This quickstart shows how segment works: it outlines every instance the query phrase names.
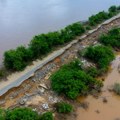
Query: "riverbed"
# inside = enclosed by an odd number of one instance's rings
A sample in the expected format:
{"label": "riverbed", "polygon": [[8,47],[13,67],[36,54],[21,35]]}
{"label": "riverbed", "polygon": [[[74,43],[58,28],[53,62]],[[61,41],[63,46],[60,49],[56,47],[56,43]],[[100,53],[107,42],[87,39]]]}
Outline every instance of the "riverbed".
{"label": "riverbed", "polygon": [[[94,120],[120,120],[120,96],[119,96],[114,93],[109,91],[109,87],[110,89],[114,84],[115,83],[120,83],[120,73],[118,71],[118,66],[120,63],[120,55],[117,55],[116,59],[113,61],[111,66],[112,70],[110,71],[106,77],[104,82],[104,86],[102,90],[102,94],[97,98],[91,97],[93,96],[88,96],[88,97],[83,99],[79,98],[80,102],[85,102],[89,103],[89,105],[88,109],[78,108],[77,114],[78,114],[77,120],[91,120],[89,119]],[[105,98],[107,99],[107,103],[103,102],[104,97]]]}
{"label": "riverbed", "polygon": [[88,17],[102,10],[106,10],[112,5],[118,5],[120,4],[120,0],[93,0],[83,0],[85,1],[77,0],[73,1],[67,0],[48,0],[50,1],[39,0],[33,1],[35,0],[0,0],[0,62],[2,59],[3,55],[4,51],[5,51],[9,49],[15,48],[20,45],[27,45],[34,35],[60,29],[71,23],[84,20],[87,20]]}

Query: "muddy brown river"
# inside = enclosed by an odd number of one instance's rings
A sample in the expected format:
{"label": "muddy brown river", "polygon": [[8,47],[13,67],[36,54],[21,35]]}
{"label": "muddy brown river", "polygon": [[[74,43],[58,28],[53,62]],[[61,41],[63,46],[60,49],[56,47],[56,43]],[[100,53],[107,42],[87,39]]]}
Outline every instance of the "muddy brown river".
{"label": "muddy brown river", "polygon": [[[82,98],[78,99],[82,102],[85,101],[83,102],[88,102],[89,104],[89,108],[86,110],[82,108],[78,108],[77,114],[78,114],[77,120],[120,120],[120,96],[117,95],[109,91],[108,88],[109,88],[117,82],[118,83],[120,83],[120,73],[118,71],[118,66],[120,63],[120,55],[117,55],[116,59],[113,61],[111,66],[112,70],[110,71],[105,79],[104,86],[102,90],[103,91],[101,95],[97,99],[91,96],[86,97],[88,98],[80,99]],[[109,101],[106,103],[103,102],[103,98],[105,98]]]}

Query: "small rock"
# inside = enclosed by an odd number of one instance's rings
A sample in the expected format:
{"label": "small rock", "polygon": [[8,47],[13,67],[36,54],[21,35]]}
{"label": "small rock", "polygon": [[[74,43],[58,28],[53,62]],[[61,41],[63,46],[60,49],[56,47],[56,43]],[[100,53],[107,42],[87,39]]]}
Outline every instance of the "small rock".
{"label": "small rock", "polygon": [[34,82],[36,82],[36,79],[34,78],[31,80]]}
{"label": "small rock", "polygon": [[47,89],[48,89],[46,85],[43,83],[44,84],[39,84],[39,86],[44,88]]}
{"label": "small rock", "polygon": [[36,74],[33,73],[29,76],[32,77]]}
{"label": "small rock", "polygon": [[84,102],[80,104],[81,107],[85,109],[88,109],[89,105],[89,103],[88,102]]}
{"label": "small rock", "polygon": [[94,111],[99,114],[101,112],[98,110]]}
{"label": "small rock", "polygon": [[104,96],[103,101],[105,103],[109,102],[108,101]]}
{"label": "small rock", "polygon": [[102,78],[102,81],[105,81],[105,78]]}
{"label": "small rock", "polygon": [[41,93],[44,93],[46,91],[44,90],[46,89],[42,88],[40,89],[39,89]]}
{"label": "small rock", "polygon": [[31,110],[36,111],[38,110],[35,108]]}
{"label": "small rock", "polygon": [[23,99],[19,101],[20,106],[21,105],[24,105],[25,104],[25,100]]}
{"label": "small rock", "polygon": [[49,78],[48,74],[45,78],[45,80],[48,80]]}
{"label": "small rock", "polygon": [[53,103],[57,103],[58,102],[58,98],[55,97],[55,98],[51,96],[49,97],[49,101]]}
{"label": "small rock", "polygon": [[42,104],[43,109],[47,110],[48,109],[49,109],[48,103],[43,103],[45,104]]}

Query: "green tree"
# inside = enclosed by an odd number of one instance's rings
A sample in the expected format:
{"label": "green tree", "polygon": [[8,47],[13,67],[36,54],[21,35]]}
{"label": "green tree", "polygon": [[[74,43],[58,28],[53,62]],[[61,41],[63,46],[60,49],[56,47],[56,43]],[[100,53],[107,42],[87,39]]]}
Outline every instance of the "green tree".
{"label": "green tree", "polygon": [[67,65],[64,65],[61,69],[54,73],[51,77],[51,83],[52,89],[58,93],[59,94],[65,94],[68,98],[73,99],[75,99],[78,95],[82,95],[85,94],[96,86],[98,88],[100,88],[101,84],[100,82],[99,82],[95,79],[87,74],[82,70],[81,69],[81,64],[76,65],[75,61],[74,61]]}
{"label": "green tree", "polygon": [[8,110],[6,115],[6,119],[4,120],[38,120],[39,116],[38,116],[37,112],[32,111],[30,108],[17,108],[13,110]]}
{"label": "green tree", "polygon": [[42,114],[39,119],[40,120],[54,120],[52,112],[47,112],[43,114]]}
{"label": "green tree", "polygon": [[26,64],[23,59],[22,56],[23,58],[22,54],[23,56],[22,52],[14,50],[10,50],[6,52],[5,51],[4,58],[4,64],[7,69],[19,70],[23,70],[26,66]]}
{"label": "green tree", "polygon": [[61,39],[61,33],[56,31],[57,32],[48,32],[50,33],[46,34],[47,38],[46,40],[48,44],[49,42],[49,45],[53,47],[53,46],[60,45],[64,43],[64,41],[65,40]]}
{"label": "green tree", "polygon": [[113,13],[111,12],[117,12],[117,8],[114,4],[114,6],[112,6],[109,8],[109,12]]}
{"label": "green tree", "polygon": [[0,110],[0,120],[7,120],[5,119],[6,115],[5,110],[1,109]]}
{"label": "green tree", "polygon": [[64,102],[60,102],[56,104],[56,108],[59,113],[68,113],[72,112],[73,108],[72,105],[69,104]]}
{"label": "green tree", "polygon": [[110,63],[114,58],[114,54],[112,50],[113,49],[111,49],[108,47],[100,45],[96,46],[92,46],[88,47],[86,53],[85,52],[85,57],[86,57],[92,60],[93,62],[97,63],[99,69],[107,69],[107,68]]}
{"label": "green tree", "polygon": [[35,36],[31,42],[29,46],[30,48],[33,52],[34,57],[38,57],[42,55],[47,53],[49,51],[49,47],[46,41],[42,35],[38,35],[40,36]]}

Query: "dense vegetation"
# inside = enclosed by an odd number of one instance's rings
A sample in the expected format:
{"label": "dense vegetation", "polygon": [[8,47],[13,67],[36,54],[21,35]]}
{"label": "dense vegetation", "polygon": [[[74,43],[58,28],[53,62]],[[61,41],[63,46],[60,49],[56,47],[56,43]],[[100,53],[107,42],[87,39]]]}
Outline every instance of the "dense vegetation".
{"label": "dense vegetation", "polygon": [[61,102],[56,104],[56,108],[59,113],[68,113],[72,112],[73,108],[72,105],[69,104],[64,102]]}
{"label": "dense vegetation", "polygon": [[109,34],[105,34],[101,35],[100,39],[99,40],[101,43],[107,46],[110,46],[114,48],[120,49],[120,28],[115,28],[111,30],[107,33]]}
{"label": "dense vegetation", "polygon": [[120,6],[116,7],[117,6],[111,6],[108,11],[109,12],[102,11],[95,15],[93,15],[90,17],[89,18],[89,24],[92,26],[94,26],[104,21],[105,20],[106,20],[112,17],[118,13],[119,11],[120,13]]}
{"label": "dense vegetation", "polygon": [[64,44],[65,43],[70,41],[76,37],[74,36],[80,35],[85,32],[85,30],[83,26],[79,23],[75,23],[73,24],[68,26],[60,31],[56,32],[51,32],[47,34],[42,34],[34,37],[32,41],[30,43],[28,47],[29,48],[27,48],[23,46],[18,47],[16,50],[10,50],[5,52],[4,55],[4,64],[7,69],[18,70],[22,70],[26,67],[28,63],[34,59],[46,54],[52,50],[53,48],[53,47]]}
{"label": "dense vegetation", "polygon": [[54,120],[53,117],[52,113],[51,112],[47,112],[41,115],[38,115],[38,113],[34,111],[33,111],[29,108],[16,108],[12,110],[4,110],[0,109],[0,120]]}
{"label": "dense vegetation", "polygon": [[68,42],[72,40],[77,36],[82,34],[87,30],[91,29],[90,25],[95,25],[101,23],[102,21],[107,19],[115,15],[120,11],[120,7],[113,6],[109,8],[109,12],[108,13],[104,12],[104,11],[90,17],[88,22],[87,26],[78,22],[68,26],[63,29],[59,31],[54,32],[50,32],[46,34],[42,34],[38,35],[33,38],[28,46],[29,47],[21,46],[14,50],[13,49],[5,52],[4,55],[4,64],[7,69],[15,70],[20,71],[18,70],[23,70],[29,63],[30,62],[37,58],[39,58],[44,55],[49,53],[53,48],[59,45],[61,45]]}
{"label": "dense vegetation", "polygon": [[47,112],[43,114],[39,117],[39,120],[54,120],[52,113],[53,112]]}
{"label": "dense vegetation", "polygon": [[98,81],[91,76],[87,74],[83,69],[82,71],[82,66],[80,61],[79,60],[75,60],[70,63],[66,65],[64,65],[61,69],[54,73],[51,77],[51,83],[52,89],[58,93],[59,94],[65,94],[68,98],[73,99],[74,99],[78,96],[80,95],[84,95],[91,91],[93,89],[99,90],[102,85],[103,84],[99,81]]}
{"label": "dense vegetation", "polygon": [[[113,52],[111,48],[101,45],[97,45],[99,46],[92,46],[88,47],[85,53],[85,57],[86,57],[96,63],[98,68],[101,70],[106,71],[110,63],[114,58],[115,57]],[[94,72],[98,72],[96,71],[94,70]]]}

